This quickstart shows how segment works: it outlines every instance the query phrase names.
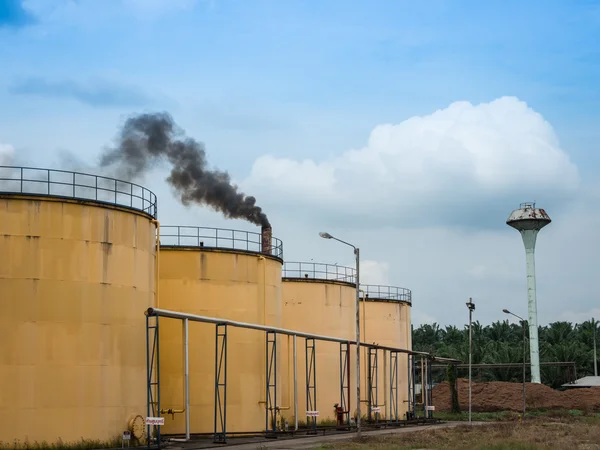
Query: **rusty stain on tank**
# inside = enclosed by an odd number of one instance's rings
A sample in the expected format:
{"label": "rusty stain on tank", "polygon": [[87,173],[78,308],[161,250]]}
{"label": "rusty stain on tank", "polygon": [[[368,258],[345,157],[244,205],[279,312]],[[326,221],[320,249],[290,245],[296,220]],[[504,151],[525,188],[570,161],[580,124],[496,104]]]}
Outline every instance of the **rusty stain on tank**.
{"label": "rusty stain on tank", "polygon": [[207,274],[207,259],[206,254],[202,253],[200,253],[200,274],[199,279],[204,280],[208,279]]}

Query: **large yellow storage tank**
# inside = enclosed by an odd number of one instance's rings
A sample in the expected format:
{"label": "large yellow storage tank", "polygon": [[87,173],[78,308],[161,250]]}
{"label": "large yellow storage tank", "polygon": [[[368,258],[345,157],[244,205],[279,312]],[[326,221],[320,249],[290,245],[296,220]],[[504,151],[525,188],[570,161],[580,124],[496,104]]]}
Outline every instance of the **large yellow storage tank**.
{"label": "large yellow storage tank", "polygon": [[21,441],[78,441],[84,439],[110,440],[120,436],[134,416],[146,414],[146,392],[145,309],[154,306],[156,230],[153,220],[156,214],[156,198],[151,192],[137,185],[84,174],[43,169],[0,167],[0,330],[0,440],[6,442]]}
{"label": "large yellow storage tank", "polygon": [[[192,314],[215,317],[255,324],[281,327],[281,293],[282,243],[273,237],[271,251],[262,252],[261,234],[242,231],[195,227],[161,226],[159,282],[159,308]],[[227,432],[255,432],[265,430],[266,351],[265,331],[227,327],[227,408],[226,423]],[[216,328],[214,324],[189,322],[190,433],[212,433],[214,429]],[[161,409],[184,410],[184,393],[182,320],[160,318],[160,383]],[[167,417],[161,431],[165,434],[181,434],[185,432],[185,413],[178,413]],[[281,373],[277,373],[277,404],[281,396]]]}
{"label": "large yellow storage tank", "polygon": [[[361,342],[402,349],[412,350],[411,331],[411,319],[410,310],[412,302],[412,292],[408,289],[392,286],[368,285],[361,285],[361,307],[360,311],[361,329]],[[375,387],[375,378],[377,378],[376,388],[371,394],[371,404],[380,408],[379,419],[394,420],[401,420],[406,418],[406,412],[408,408],[408,358],[406,353],[399,353],[397,359],[397,371],[393,371],[394,363],[390,358],[390,351],[377,350],[377,377],[371,368],[372,383]],[[365,405],[361,412],[363,416],[368,416],[369,392],[368,388],[369,366],[369,357],[367,347],[361,350],[361,397]],[[391,385],[398,390],[391,399]],[[372,413],[373,420],[377,417]],[[370,367],[376,367],[373,362]],[[372,362],[375,356],[371,356]]]}
{"label": "large yellow storage tank", "polygon": [[[282,296],[283,309],[282,328],[351,340],[355,339],[356,298],[355,269],[335,265],[305,262],[284,262]],[[306,422],[306,410],[319,410],[318,422],[335,420],[335,403],[354,411],[356,394],[354,382],[349,394],[345,388],[343,400],[341,389],[341,372],[344,372],[344,386],[350,379],[344,357],[340,365],[341,348],[339,343],[315,340],[316,398],[316,405],[307,405],[306,388],[306,342],[304,338],[297,338],[297,369],[298,421]],[[283,355],[281,368],[283,376],[284,388],[282,401],[284,409],[283,414],[291,424],[294,419],[293,349],[292,337],[284,337],[282,344]],[[348,361],[351,377],[354,377],[355,367],[352,358]],[[350,358],[355,351],[353,345],[350,349]],[[311,353],[309,349],[308,361],[310,366]],[[311,378],[310,385],[314,384]]]}

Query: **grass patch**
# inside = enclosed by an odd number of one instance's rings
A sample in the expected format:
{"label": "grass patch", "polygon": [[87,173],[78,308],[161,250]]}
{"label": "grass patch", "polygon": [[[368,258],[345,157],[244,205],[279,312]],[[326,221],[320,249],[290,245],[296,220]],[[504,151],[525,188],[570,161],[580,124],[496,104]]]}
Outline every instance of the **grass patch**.
{"label": "grass patch", "polygon": [[[122,441],[120,437],[117,437],[108,441],[80,439],[80,441],[68,442],[64,442],[60,439],[53,443],[49,443],[45,441],[39,442],[37,441],[31,442],[27,440],[23,441],[18,440],[11,442],[0,441],[0,450],[6,450],[10,449],[15,450],[54,450],[95,449],[122,448]],[[131,447],[135,447],[135,441],[131,440],[130,445]]]}
{"label": "grass patch", "polygon": [[353,440],[322,446],[321,449],[334,450],[365,450],[369,449],[386,450],[396,449],[401,450],[431,449],[458,450],[527,450],[550,449],[600,449],[600,417],[596,415],[589,416],[573,415],[568,413],[563,417],[537,416],[524,421],[502,422],[470,426],[466,424],[453,428],[443,428],[429,427],[419,430],[377,437],[364,437],[360,440]]}
{"label": "grass patch", "polygon": [[[552,409],[554,410],[537,409],[539,410],[527,410],[525,418],[546,417],[600,417],[600,413],[591,413],[580,410]],[[472,421],[485,422],[498,422],[519,420],[522,413],[513,411],[502,411],[500,412],[472,412]],[[436,412],[433,417],[446,421],[468,421],[468,412],[463,412],[456,414],[448,412]]]}

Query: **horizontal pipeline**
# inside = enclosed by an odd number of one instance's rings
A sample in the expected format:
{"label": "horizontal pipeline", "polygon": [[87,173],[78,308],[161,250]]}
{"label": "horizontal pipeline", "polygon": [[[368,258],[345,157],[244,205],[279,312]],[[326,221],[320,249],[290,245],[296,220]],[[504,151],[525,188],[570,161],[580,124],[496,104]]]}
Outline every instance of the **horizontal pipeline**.
{"label": "horizontal pipeline", "polygon": [[[356,341],[349,340],[328,336],[308,333],[292,330],[275,327],[271,327],[260,325],[212,317],[195,315],[173,311],[155,308],[148,308],[144,315],[149,316],[157,316],[178,319],[187,319],[191,321],[217,324],[220,325],[226,325],[234,327],[250,329],[300,337],[304,338],[355,345]],[[449,358],[438,357],[425,352],[421,352],[391,347],[370,344],[361,342],[360,345],[367,347],[394,352],[426,357],[432,360],[456,363],[461,363],[462,361]]]}

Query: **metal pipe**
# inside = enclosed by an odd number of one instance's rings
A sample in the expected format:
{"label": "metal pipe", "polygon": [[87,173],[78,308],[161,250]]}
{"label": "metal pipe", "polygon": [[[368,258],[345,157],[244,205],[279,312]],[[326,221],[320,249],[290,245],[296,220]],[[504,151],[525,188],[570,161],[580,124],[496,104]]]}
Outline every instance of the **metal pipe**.
{"label": "metal pipe", "polygon": [[594,359],[593,357],[594,363],[594,376],[598,376],[597,364],[597,360],[596,339],[596,332],[597,322],[592,317],[593,335],[593,343]]}
{"label": "metal pipe", "polygon": [[522,320],[523,338],[523,380],[522,382],[523,386],[522,390],[523,402],[523,419],[525,418],[526,410],[526,324],[524,320]]}
{"label": "metal pipe", "polygon": [[522,367],[523,371],[522,382],[522,395],[523,407],[522,416],[524,420],[526,412],[526,321],[521,317],[513,313],[507,309],[503,309],[503,313],[509,314],[521,320],[522,325],[523,335],[522,339],[523,341],[523,362]]}
{"label": "metal pipe", "polygon": [[[288,358],[287,359],[287,382],[289,386],[290,380],[293,376],[291,368],[291,360],[293,356],[293,353],[289,351],[290,345],[290,337],[292,337],[288,335],[287,338],[287,342],[286,346]],[[292,398],[293,394],[291,389],[288,389],[288,396],[287,401],[288,405],[292,405]]]}
{"label": "metal pipe", "polygon": [[188,320],[187,318],[183,320],[184,328],[184,387],[185,409],[185,414],[186,440],[190,440],[190,402],[189,379],[189,333]]}
{"label": "metal pipe", "polygon": [[383,359],[384,371],[383,375],[384,379],[384,405],[379,405],[379,404],[376,406],[384,406],[384,414],[386,419],[387,419],[391,416],[388,415],[388,405],[389,403],[387,399],[388,388],[387,371],[387,352],[385,349],[383,352]]}
{"label": "metal pipe", "polygon": [[472,422],[472,366],[471,368],[472,362],[472,311],[470,308],[469,315],[469,424],[473,423]]}
{"label": "metal pipe", "polygon": [[472,298],[469,298],[469,300],[466,304],[469,310],[469,424],[472,424],[472,364],[472,314],[475,308],[475,304],[472,302]]}
{"label": "metal pipe", "polygon": [[423,406],[424,417],[426,417],[425,412],[426,414],[425,406],[426,402],[425,397],[425,384],[424,363],[424,359],[422,356],[421,359],[421,402]]}
{"label": "metal pipe", "polygon": [[294,380],[293,384],[294,388],[294,407],[295,427],[295,431],[299,430],[298,429],[298,397],[297,374],[297,336],[293,334],[293,364]]}
{"label": "metal pipe", "polygon": [[[364,290],[360,289],[358,291],[363,293],[363,299],[362,303],[363,309],[363,331],[362,340],[366,343],[366,302],[368,298],[368,294]],[[368,376],[367,371],[367,366],[366,362],[363,367],[365,387],[364,388],[366,393],[368,391],[367,384],[367,380]],[[365,346],[363,353],[365,362],[368,360],[368,347]],[[367,403],[363,398],[362,403]]]}
{"label": "metal pipe", "polygon": [[[186,318],[194,322],[199,322],[228,325],[234,327],[252,329],[262,331],[268,331],[280,334],[289,335],[294,335],[298,337],[333,342],[355,344],[357,342],[330,336],[314,334],[276,327],[266,326],[236,321],[214,317],[202,316],[162,309],[154,308],[149,308],[144,312],[148,316],[159,316],[182,320]],[[361,341],[361,344],[370,347],[395,351],[402,353],[425,356],[433,360],[444,362],[453,362],[460,363],[460,360],[449,358],[438,357],[425,352],[414,351],[400,348],[369,344]]]}
{"label": "metal pipe", "polygon": [[159,279],[160,257],[160,222],[154,218],[151,222],[156,225],[156,257],[155,280],[155,302],[157,309],[159,306]]}
{"label": "metal pipe", "polygon": [[356,396],[357,398],[357,419],[356,423],[357,429],[357,437],[361,438],[361,419],[360,398],[361,400],[360,391],[360,309],[359,286],[360,280],[359,273],[360,255],[359,248],[355,247],[356,265],[356,341],[356,366],[357,388]]}

